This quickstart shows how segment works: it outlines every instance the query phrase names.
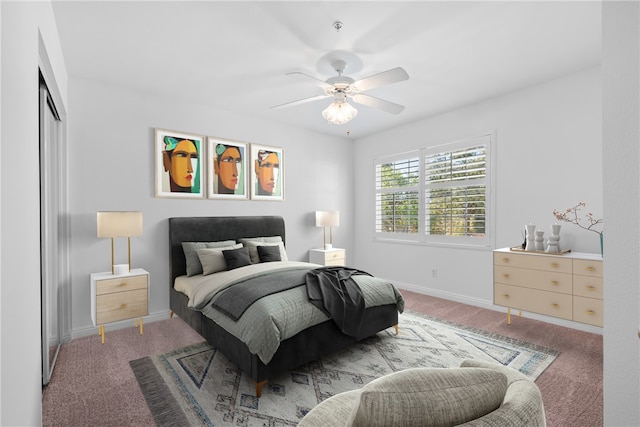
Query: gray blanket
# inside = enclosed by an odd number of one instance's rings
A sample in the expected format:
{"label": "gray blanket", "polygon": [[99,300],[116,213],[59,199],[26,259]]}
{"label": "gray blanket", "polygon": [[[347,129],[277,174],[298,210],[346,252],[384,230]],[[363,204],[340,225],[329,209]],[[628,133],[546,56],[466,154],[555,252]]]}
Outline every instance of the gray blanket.
{"label": "gray blanket", "polygon": [[221,291],[213,300],[211,306],[237,321],[247,309],[250,306],[256,301],[266,296],[296,287],[301,286],[305,284],[305,276],[310,269],[302,270],[280,271],[267,275],[250,278],[237,283]]}
{"label": "gray blanket", "polygon": [[362,275],[371,276],[370,274],[360,270],[346,267],[329,266],[311,270],[306,275],[307,290],[310,302],[326,313],[337,325],[344,334],[355,337],[359,335],[365,312],[365,305],[363,293],[358,285],[351,276]]}

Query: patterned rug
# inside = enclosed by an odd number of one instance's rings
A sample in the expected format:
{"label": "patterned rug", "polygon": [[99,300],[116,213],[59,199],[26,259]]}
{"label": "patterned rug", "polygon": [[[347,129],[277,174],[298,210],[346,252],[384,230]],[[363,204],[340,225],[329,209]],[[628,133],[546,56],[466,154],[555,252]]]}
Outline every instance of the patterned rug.
{"label": "patterned rug", "polygon": [[557,358],[557,351],[509,338],[415,314],[403,313],[399,319],[399,336],[392,327],[345,350],[305,365],[281,377],[272,379],[265,385],[260,399],[255,396],[255,387],[252,381],[218,351],[206,342],[166,353],[135,360],[130,363],[156,422],[159,426],[172,425],[213,426],[295,426],[308,411],[324,399],[341,392],[355,389],[382,375],[412,367],[457,367],[464,359],[476,359],[496,362],[516,369],[532,379],[536,378]]}

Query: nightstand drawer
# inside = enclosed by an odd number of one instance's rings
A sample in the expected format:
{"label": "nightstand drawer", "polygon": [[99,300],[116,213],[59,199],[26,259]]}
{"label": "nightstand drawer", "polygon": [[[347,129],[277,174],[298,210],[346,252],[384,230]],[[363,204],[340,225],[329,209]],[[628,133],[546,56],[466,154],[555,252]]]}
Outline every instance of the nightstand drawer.
{"label": "nightstand drawer", "polygon": [[143,275],[118,277],[113,279],[97,280],[96,283],[96,294],[101,295],[138,289],[146,289],[148,285],[148,275]]}
{"label": "nightstand drawer", "polygon": [[333,249],[327,250],[315,249],[311,249],[309,255],[309,261],[312,263],[318,264],[326,266],[344,266],[346,262],[346,249]]}
{"label": "nightstand drawer", "polygon": [[148,315],[148,293],[146,287],[143,289],[139,289],[122,292],[118,292],[100,295],[97,296],[97,324],[103,324]]}

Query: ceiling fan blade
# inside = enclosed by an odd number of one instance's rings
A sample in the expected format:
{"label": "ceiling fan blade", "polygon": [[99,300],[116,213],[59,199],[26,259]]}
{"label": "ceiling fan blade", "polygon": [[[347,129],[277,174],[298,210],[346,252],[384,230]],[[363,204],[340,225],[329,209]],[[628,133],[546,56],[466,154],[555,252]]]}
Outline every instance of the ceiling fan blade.
{"label": "ceiling fan blade", "polygon": [[352,96],[353,101],[359,104],[379,109],[386,112],[393,114],[398,114],[402,112],[405,107],[401,105],[365,94],[356,94]]}
{"label": "ceiling fan blade", "polygon": [[309,81],[319,87],[323,89],[330,89],[334,87],[324,81],[317,78],[301,72],[290,72],[285,74],[287,75],[301,80]]}
{"label": "ceiling fan blade", "polygon": [[351,87],[357,91],[362,92],[385,85],[391,84],[409,79],[409,76],[403,68],[397,67],[362,79],[353,83]]}
{"label": "ceiling fan blade", "polygon": [[324,95],[319,95],[298,100],[270,107],[270,109],[281,109],[299,105],[318,100],[329,98],[332,96],[330,95],[322,94]]}

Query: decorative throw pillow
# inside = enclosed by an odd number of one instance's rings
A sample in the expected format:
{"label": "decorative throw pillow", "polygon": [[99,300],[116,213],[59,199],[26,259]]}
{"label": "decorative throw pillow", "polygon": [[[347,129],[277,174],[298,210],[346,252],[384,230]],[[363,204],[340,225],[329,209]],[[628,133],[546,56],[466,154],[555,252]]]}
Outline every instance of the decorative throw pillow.
{"label": "decorative throw pillow", "polygon": [[268,262],[281,261],[280,250],[280,246],[273,246],[261,245],[256,247],[259,255],[260,262]]}
{"label": "decorative throw pillow", "polygon": [[507,391],[507,377],[501,372],[484,368],[412,368],[392,373],[372,381],[363,387],[359,396],[356,400],[350,418],[345,425],[357,426],[378,427],[393,425],[459,425],[481,417],[499,408]]}
{"label": "decorative throw pillow", "polygon": [[260,263],[261,261],[257,249],[260,246],[269,246],[278,247],[279,249],[281,261],[288,261],[287,255],[284,246],[283,242],[272,242],[274,243],[255,241],[248,241],[243,244],[248,248],[250,258],[252,263]]}
{"label": "decorative throw pillow", "polygon": [[251,265],[248,250],[240,244],[240,248],[225,250],[222,251],[224,258],[226,262],[227,270],[232,270],[241,267]]}
{"label": "decorative throw pillow", "polygon": [[242,248],[242,244],[235,244],[230,246],[218,248],[205,248],[197,249],[196,251],[201,263],[203,271],[202,275],[207,275],[226,270],[227,266],[223,253],[224,250],[228,250]]}
{"label": "decorative throw pillow", "polygon": [[229,241],[207,242],[182,242],[183,251],[185,255],[187,276],[189,277],[203,273],[202,265],[198,256],[196,250],[202,248],[230,247],[237,243],[233,240],[227,240]]}

